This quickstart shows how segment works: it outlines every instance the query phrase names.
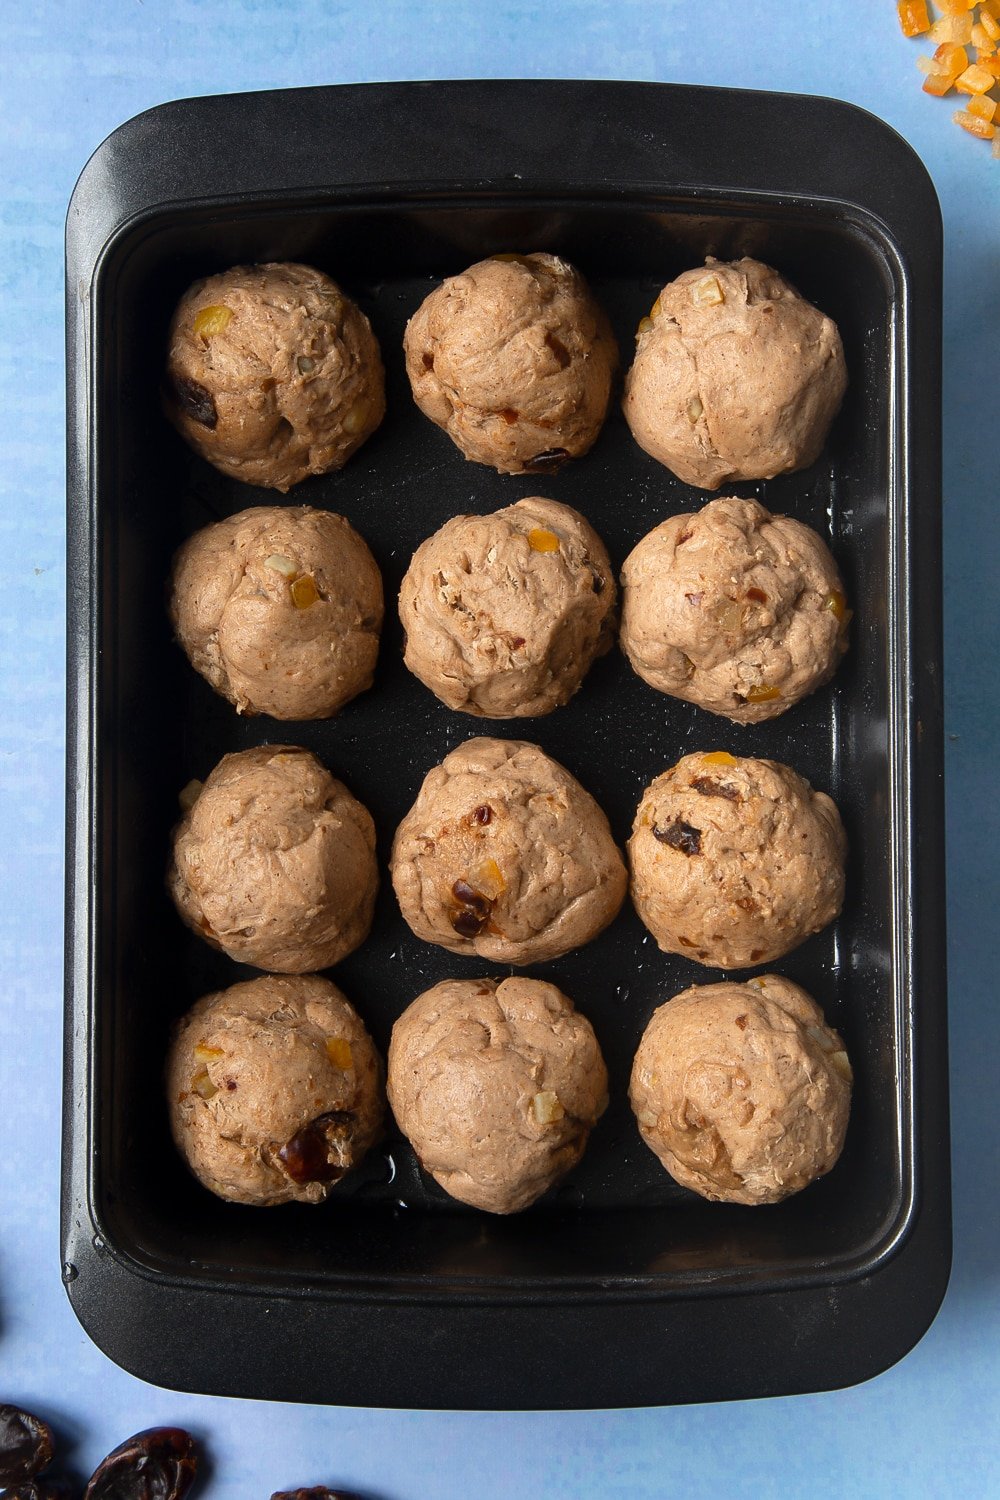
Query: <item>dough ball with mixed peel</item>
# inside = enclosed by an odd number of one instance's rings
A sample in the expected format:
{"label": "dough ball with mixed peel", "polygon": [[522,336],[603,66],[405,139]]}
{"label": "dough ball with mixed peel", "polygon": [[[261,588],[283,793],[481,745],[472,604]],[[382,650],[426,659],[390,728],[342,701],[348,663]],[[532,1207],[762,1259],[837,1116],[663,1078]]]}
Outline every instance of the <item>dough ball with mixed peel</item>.
{"label": "dough ball with mixed peel", "polygon": [[773,516],[756,501],[727,497],[711,501],[697,513],[672,516],[639,541],[624,563],[621,643],[635,671],[654,688],[740,723],[755,723],[777,716],[831,678],[846,648],[850,615],[838,570],[829,549],[814,530],[791,517]]}
{"label": "dough ball with mixed peel", "polygon": [[385,411],[384,374],[378,343],[362,310],[324,273],[299,263],[271,263],[236,267],[195,283],[181,298],[170,325],[166,388],[167,413],[180,433],[199,454],[231,478],[284,492],[305,478],[339,469],[380,424]]}
{"label": "dough ball with mixed peel", "polygon": [[429,294],[407,325],[404,341],[407,370],[416,404],[434,423],[444,429],[466,457],[505,473],[548,472],[587,451],[596,439],[607,412],[618,355],[610,324],[577,269],[550,253],[494,255],[449,278]]}
{"label": "dough ball with mixed peel", "polygon": [[507,1215],[527,1207],[580,1161],[591,1130],[608,1105],[607,1072],[591,1025],[553,984],[518,976],[501,980],[447,980],[420,995],[395,1023],[389,1051],[388,1082],[390,1105],[400,1128],[412,1145],[422,1167],[453,1197],[488,1212]]}
{"label": "dough ball with mixed peel", "polygon": [[642,796],[629,843],[632,897],[639,915],[661,948],[724,970],[775,961],[836,918],[843,902],[846,838],[835,802],[784,764],[715,751],[689,754],[651,783]]}
{"label": "dough ball with mixed peel", "polygon": [[329,718],[372,683],[384,610],[381,574],[365,542],[342,516],[308,507],[255,507],[202,529],[186,541],[176,555],[171,578],[169,610],[176,637],[194,667],[243,714],[263,713],[284,720]]}
{"label": "dough ball with mixed peel", "polygon": [[601,540],[580,513],[555,501],[532,496],[487,516],[456,515],[417,548],[401,586],[398,608],[406,637],[405,664],[448,708],[492,718],[542,715],[566,703],[580,685],[594,658],[610,648],[614,635],[616,591],[609,558]]}
{"label": "dough ball with mixed peel", "polygon": [[167,1093],[174,1140],[192,1172],[210,1191],[229,1201],[264,1206],[289,1202],[321,1203],[382,1135],[385,1106],[382,1061],[360,1017],[338,988],[316,975],[285,977],[267,975],[203,997],[180,1021],[173,1036],[167,1067]]}
{"label": "dough ball with mixed peel", "polygon": [[274,971],[299,974],[332,966],[358,947],[370,929],[378,881],[373,820],[365,807],[309,751],[293,746],[271,745],[225,755],[203,784],[192,782],[181,797],[187,809],[174,831],[168,887],[182,919],[205,940],[239,962]]}
{"label": "dough ball with mixed peel", "polygon": [[777,975],[769,974],[741,983],[731,981],[690,988],[657,1008],[640,1042],[631,1074],[630,1097],[642,1137],[674,1180],[710,1200],[752,1205],[778,1202],[828,1172],[839,1158],[847,1129],[853,1073],[840,1035],[825,1023],[820,1007],[801,987]]}
{"label": "dough ball with mixed peel", "polygon": [[662,289],[648,317],[640,321],[635,357],[625,381],[624,413],[638,445],[688,484],[712,491],[728,481],[765,479],[810,465],[818,458],[848,383],[838,326],[804,298],[775,269],[748,257],[728,264],[709,257],[704,267],[685,272]]}
{"label": "dough ball with mixed peel", "polygon": [[553,959],[592,939],[614,919],[624,899],[627,881],[624,863],[601,808],[568,771],[531,743],[478,737],[461,745],[428,773],[414,805],[399,826],[393,843],[391,875],[402,914],[416,936],[460,954],[477,955],[493,962],[521,965]]}

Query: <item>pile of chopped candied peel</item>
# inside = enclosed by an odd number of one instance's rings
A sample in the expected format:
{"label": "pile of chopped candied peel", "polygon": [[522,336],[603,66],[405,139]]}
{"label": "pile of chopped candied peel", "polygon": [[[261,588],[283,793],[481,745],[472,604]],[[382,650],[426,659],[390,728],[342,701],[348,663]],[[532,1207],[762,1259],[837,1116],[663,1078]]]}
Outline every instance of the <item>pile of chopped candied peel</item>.
{"label": "pile of chopped candied peel", "polygon": [[1000,0],[937,0],[936,9],[942,13],[933,20],[926,0],[896,0],[901,29],[906,37],[926,36],[937,45],[932,54],[921,54],[916,62],[924,76],[923,91],[938,97],[946,95],[953,89],[967,98],[967,104],[953,114],[953,120],[971,135],[993,142],[992,155],[1000,159],[1000,132],[997,128],[997,87],[1000,77]]}

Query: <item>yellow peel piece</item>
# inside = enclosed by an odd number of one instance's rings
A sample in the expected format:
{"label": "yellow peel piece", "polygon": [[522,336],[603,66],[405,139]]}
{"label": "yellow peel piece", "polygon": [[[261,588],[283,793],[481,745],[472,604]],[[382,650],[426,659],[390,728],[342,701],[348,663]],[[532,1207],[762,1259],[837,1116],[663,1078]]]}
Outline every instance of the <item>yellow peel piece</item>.
{"label": "yellow peel piece", "polygon": [[223,305],[204,307],[195,315],[193,322],[193,330],[195,334],[206,339],[225,330],[233,316],[231,309]]}
{"label": "yellow peel piece", "polygon": [[344,1071],[350,1069],[353,1065],[353,1057],[350,1043],[345,1039],[333,1037],[327,1037],[325,1043],[327,1055],[334,1066]]}
{"label": "yellow peel piece", "polygon": [[308,608],[318,600],[319,594],[315,581],[311,575],[304,575],[290,584],[290,591],[293,603],[297,609],[303,610]]}
{"label": "yellow peel piece", "polygon": [[776,687],[763,684],[751,687],[746,694],[746,701],[752,703],[771,701],[780,697],[780,690]]}
{"label": "yellow peel piece", "polygon": [[528,541],[532,550],[543,553],[552,553],[559,550],[559,538],[552,532],[543,528],[532,528],[528,533]]}
{"label": "yellow peel piece", "polygon": [[211,1098],[219,1091],[212,1082],[208,1074],[207,1068],[203,1067],[197,1071],[192,1080],[191,1089],[206,1101]]}
{"label": "yellow peel piece", "polygon": [[707,275],[695,283],[692,294],[692,300],[695,306],[708,306],[722,304],[725,300],[725,294],[717,278],[713,275]]}
{"label": "yellow peel piece", "polygon": [[483,862],[477,870],[474,883],[476,890],[493,901],[506,889],[506,881],[498,865],[494,859],[490,858]]}
{"label": "yellow peel piece", "polygon": [[209,1046],[203,1043],[199,1043],[194,1046],[193,1053],[194,1057],[197,1061],[206,1062],[224,1056],[223,1049]]}
{"label": "yellow peel piece", "polygon": [[280,554],[271,554],[264,560],[264,568],[280,573],[284,578],[294,578],[298,570],[292,559]]}
{"label": "yellow peel piece", "polygon": [[835,589],[825,598],[823,607],[831,612],[838,621],[843,621],[847,612],[845,595],[840,591]]}
{"label": "yellow peel piece", "polygon": [[702,755],[702,759],[706,764],[725,765],[733,765],[737,763],[737,758],[728,752],[722,751],[706,752]]}
{"label": "yellow peel piece", "polygon": [[535,1094],[532,1101],[533,1109],[537,1123],[542,1125],[554,1123],[564,1118],[565,1111],[556,1093],[550,1090],[544,1090]]}

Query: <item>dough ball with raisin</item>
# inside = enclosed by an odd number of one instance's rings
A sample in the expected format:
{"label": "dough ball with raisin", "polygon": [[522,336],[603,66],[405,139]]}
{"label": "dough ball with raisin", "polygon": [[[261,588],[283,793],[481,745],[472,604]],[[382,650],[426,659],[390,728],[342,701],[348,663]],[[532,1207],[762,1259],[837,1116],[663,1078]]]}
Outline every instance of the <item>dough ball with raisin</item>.
{"label": "dough ball with raisin", "polygon": [[181,298],[170,325],[166,391],[167,412],[179,432],[200,455],[231,478],[285,492],[306,477],[339,469],[380,424],[385,411],[384,374],[378,343],[362,310],[324,273],[299,263],[271,263],[237,267],[195,283]]}
{"label": "dough ball with raisin", "polygon": [[625,867],[603,811],[573,776],[538,747],[521,741],[475,738],[460,746],[429,772],[414,805],[396,830],[390,872],[403,916],[417,937],[458,953],[515,966],[553,959],[591,940],[611,922],[621,906],[627,886]]}
{"label": "dough ball with raisin", "polygon": [[517,976],[501,980],[447,980],[420,995],[394,1024],[389,1053],[389,1100],[398,1125],[413,1147],[421,1165],[452,1197],[492,1213],[509,1214],[526,1208],[578,1163],[592,1129],[608,1104],[606,1068],[591,1025],[553,984]]}
{"label": "dough ball with raisin", "polygon": [[172,571],[169,610],[177,639],[196,669],[243,714],[264,713],[278,719],[328,718],[372,684],[383,614],[382,576],[365,542],[342,516],[308,507],[255,507],[198,531],[178,551]]}
{"label": "dough ball with raisin", "polygon": [[239,962],[283,973],[305,973],[334,965],[359,946],[370,930],[378,881],[373,820],[365,807],[306,750],[293,746],[270,745],[225,755],[202,786],[195,782],[185,797],[189,807],[174,831],[168,887],[182,919],[205,940]]}
{"label": "dough ball with raisin", "polygon": [[293,1201],[318,1204],[362,1158],[382,1133],[385,1109],[382,1061],[360,1017],[338,988],[316,974],[290,978],[267,975],[202,997],[180,1021],[173,1036],[167,1067],[168,1100],[174,1141],[192,1172],[210,1191],[229,1201],[264,1206]]}
{"label": "dough ball with raisin", "polygon": [[726,970],[774,961],[829,924],[838,915],[843,901],[846,839],[838,810],[830,797],[814,790],[791,768],[773,761],[735,757],[723,751],[689,754],[651,783],[642,796],[629,843],[632,897],[639,915],[662,949]]}
{"label": "dough ball with raisin", "polygon": [[814,530],[791,517],[773,516],[755,501],[728,497],[712,501],[697,513],[672,516],[639,541],[624,563],[621,643],[634,669],[652,687],[740,723],[755,723],[777,716],[831,678],[846,648],[850,615],[838,570],[829,549]]}
{"label": "dough ball with raisin", "polygon": [[802,988],[779,975],[768,974],[744,983],[729,982],[691,987],[656,1009],[635,1055],[629,1095],[643,1139],[675,1181],[710,1200],[752,1205],[778,1202],[828,1172],[840,1157],[848,1122],[853,1074],[840,1035],[826,1024],[820,1008]]}
{"label": "dough ball with raisin", "polygon": [[594,658],[610,649],[614,635],[616,591],[609,559],[601,539],[577,511],[551,500],[532,496],[487,516],[455,515],[417,549],[400,589],[399,612],[406,636],[405,664],[449,708],[492,718],[537,716],[564,705],[579,687]]}
{"label": "dough ball with raisin", "polygon": [[416,403],[427,417],[445,430],[466,457],[503,473],[550,472],[567,459],[583,455],[595,441],[606,416],[618,349],[608,321],[579,272],[564,260],[547,253],[493,256],[444,281],[426,298],[407,325],[404,341],[407,371]]}
{"label": "dough ball with raisin", "polygon": [[683,273],[661,290],[649,317],[641,321],[634,361],[625,380],[625,417],[638,444],[685,483],[712,491],[727,481],[766,479],[811,465],[819,455],[848,384],[843,349],[836,324],[805,299],[775,270],[752,258],[726,263],[709,258],[704,267]]}

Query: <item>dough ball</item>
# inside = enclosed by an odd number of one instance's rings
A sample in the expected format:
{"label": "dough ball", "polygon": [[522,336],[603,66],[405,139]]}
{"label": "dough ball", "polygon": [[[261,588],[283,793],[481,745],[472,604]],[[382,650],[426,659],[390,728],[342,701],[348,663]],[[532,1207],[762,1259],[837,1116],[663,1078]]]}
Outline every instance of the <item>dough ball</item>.
{"label": "dough ball", "polygon": [[802,1188],[834,1167],[843,1146],[850,1107],[852,1072],[841,1037],[825,1023],[820,1007],[802,988],[778,975],[770,974],[743,983],[729,982],[692,987],[656,1009],[635,1055],[629,1093],[642,1138],[674,1179],[707,1199],[752,1205],[777,1202]]}
{"label": "dough ball", "polygon": [[634,905],[660,948],[726,970],[775,960],[833,921],[843,902],[846,838],[837,808],[829,796],[815,791],[793,769],[773,761],[734,757],[725,752],[690,753],[647,786],[638,809],[629,846]]}
{"label": "dough ball", "polygon": [[399,610],[406,637],[405,661],[408,668],[450,708],[495,719],[542,715],[566,703],[579,687],[594,658],[608,650],[613,641],[616,593],[609,557],[600,539],[580,513],[555,501],[532,496],[487,516],[454,516],[416,550],[400,590]]}
{"label": "dough ball", "polygon": [[578,270],[552,254],[493,256],[446,280],[429,295],[408,323],[404,339],[407,371],[417,406],[436,424],[444,429],[466,457],[504,473],[551,472],[563,461],[583,455],[595,441],[606,416],[618,354],[610,325]]}
{"label": "dough ball", "polygon": [[553,959],[592,939],[611,922],[623,902],[627,881],[624,863],[601,808],[570,774],[533,743],[477,737],[458,747],[427,775],[416,801],[396,832],[391,859],[392,880],[404,919],[418,937],[458,953],[516,966]]}
{"label": "dough ball", "polygon": [[328,718],[372,683],[383,613],[382,577],[365,542],[342,516],[306,507],[256,507],[200,530],[179,548],[173,567],[168,608],[177,639],[194,667],[243,714],[266,713],[277,719]]}
{"label": "dough ball", "polygon": [[382,1061],[359,1016],[338,988],[316,974],[290,978],[267,975],[202,997],[176,1027],[168,1059],[167,1088],[173,1138],[192,1172],[209,1190],[229,1201],[266,1206],[291,1201],[319,1203],[363,1157],[382,1132],[384,1110]]}
{"label": "dough ball", "polygon": [[385,411],[384,374],[379,348],[367,318],[327,275],[310,267],[290,262],[237,267],[195,283],[181,298],[170,326],[166,397],[168,416],[193,449],[229,477],[284,492],[306,477],[339,469],[380,424]]}
{"label": "dough ball", "polygon": [[370,930],[378,881],[373,820],[365,807],[306,750],[292,746],[271,745],[225,755],[201,788],[194,782],[184,796],[190,805],[174,831],[168,887],[182,919],[208,942],[237,961],[278,972],[299,974],[332,966],[358,947]]}
{"label": "dough ball", "polygon": [[591,1025],[555,985],[519,976],[498,980],[445,980],[418,997],[395,1023],[389,1053],[389,1100],[398,1124],[413,1146],[422,1167],[453,1197],[491,1213],[508,1214],[527,1208],[580,1160],[592,1128],[608,1103],[606,1068]]}
{"label": "dough ball", "polygon": [[700,512],[671,517],[645,536],[626,559],[623,570],[622,646],[636,672],[654,688],[740,723],[753,723],[776,717],[829,679],[846,649],[850,616],[837,566],[823,540],[809,527],[789,517],[774,517],[757,502],[729,497],[711,501]]}
{"label": "dough ball", "polygon": [[641,322],[634,361],[625,381],[624,413],[637,443],[684,482],[711,491],[727,481],[765,479],[810,465],[819,455],[848,385],[843,350],[836,324],[806,300],[773,269],[751,258],[725,263],[709,258],[703,268],[687,271],[662,289],[648,319]]}

